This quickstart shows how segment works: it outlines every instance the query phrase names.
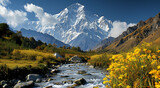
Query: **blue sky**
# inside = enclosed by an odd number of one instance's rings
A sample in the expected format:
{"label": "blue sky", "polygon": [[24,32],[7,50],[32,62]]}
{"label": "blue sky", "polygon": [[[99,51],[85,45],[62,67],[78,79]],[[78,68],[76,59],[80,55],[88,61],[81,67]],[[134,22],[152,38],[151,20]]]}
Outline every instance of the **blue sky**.
{"label": "blue sky", "polygon": [[109,19],[114,21],[115,20],[126,21],[124,22],[131,23],[129,22],[135,23],[139,22],[141,20],[145,20],[149,18],[149,17],[153,17],[155,15],[160,12],[160,4],[159,6],[160,0],[10,0],[11,2],[12,3],[8,5],[9,8],[14,10],[19,9],[24,10],[24,5],[27,3],[32,3],[39,6],[43,8],[45,12],[47,12],[51,14],[55,14],[58,13],[68,6],[72,4],[77,2],[85,6],[86,9],[93,13],[97,14],[101,16],[102,15]]}
{"label": "blue sky", "polygon": [[[43,9],[43,11],[49,14],[56,14],[58,13],[68,6],[74,3],[78,3],[77,2],[85,6],[85,9],[89,11],[94,14],[98,14],[100,16],[104,16],[108,19],[112,21],[116,21],[116,20],[128,23],[137,23],[141,20],[146,20],[150,17],[152,17],[159,13],[160,11],[160,4],[159,6],[160,0],[0,0],[1,6],[0,4],[0,8],[4,8],[1,10],[0,10],[1,12],[5,12],[4,14],[2,13],[0,15],[0,22],[6,22],[12,25],[12,27],[15,27],[20,24],[27,21],[28,20],[39,20],[36,16],[31,10],[31,12],[25,11],[27,10],[23,7],[28,4],[26,3],[31,4],[31,3],[34,5],[39,7]],[[9,19],[12,19],[13,17],[14,22]],[[11,14],[6,16],[5,14]],[[13,15],[17,15],[18,16],[13,16]],[[24,26],[24,24],[20,26]],[[22,19],[17,19],[20,18]]]}

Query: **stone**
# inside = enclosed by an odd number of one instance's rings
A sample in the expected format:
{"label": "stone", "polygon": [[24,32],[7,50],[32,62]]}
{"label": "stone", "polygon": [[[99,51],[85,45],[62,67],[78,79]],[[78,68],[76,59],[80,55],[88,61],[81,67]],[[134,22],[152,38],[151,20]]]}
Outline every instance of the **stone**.
{"label": "stone", "polygon": [[63,78],[70,77],[68,76],[60,76]]}
{"label": "stone", "polygon": [[68,80],[66,81],[62,81],[63,84],[69,83],[67,84],[72,84],[74,82],[72,80]]}
{"label": "stone", "polygon": [[34,82],[39,83],[41,82],[41,79],[37,78],[39,79],[35,79],[37,80]]}
{"label": "stone", "polygon": [[56,53],[54,53],[54,56],[57,58],[63,58],[60,54]]}
{"label": "stone", "polygon": [[95,67],[91,65],[91,66],[88,67],[93,68]]}
{"label": "stone", "polygon": [[62,83],[58,82],[53,82],[53,84],[58,85],[62,85]]}
{"label": "stone", "polygon": [[32,81],[30,80],[35,81],[38,79],[41,79],[41,76],[38,74],[28,74],[26,77],[27,81]]}
{"label": "stone", "polygon": [[48,82],[56,79],[49,78],[48,81]]}
{"label": "stone", "polygon": [[1,82],[0,80],[0,85],[8,84],[7,83],[7,81],[6,80],[2,80]]}
{"label": "stone", "polygon": [[84,70],[80,70],[76,73],[79,74],[86,74],[86,71]]}
{"label": "stone", "polygon": [[5,84],[4,83],[3,88],[11,88],[11,86],[7,84]]}
{"label": "stone", "polygon": [[51,73],[59,73],[60,71],[61,70],[53,69],[52,68]]}
{"label": "stone", "polygon": [[75,84],[80,85],[85,85],[87,83],[85,79],[84,78],[80,78],[80,79],[74,81]]}
{"label": "stone", "polygon": [[15,88],[32,88],[34,86],[34,82],[32,81],[27,81],[29,82],[24,82],[18,83],[13,87]]}
{"label": "stone", "polygon": [[81,58],[80,58],[76,55],[69,59],[70,62],[77,63],[82,63],[83,62]]}
{"label": "stone", "polygon": [[52,86],[46,86],[48,87],[43,87],[46,88],[52,88]]}

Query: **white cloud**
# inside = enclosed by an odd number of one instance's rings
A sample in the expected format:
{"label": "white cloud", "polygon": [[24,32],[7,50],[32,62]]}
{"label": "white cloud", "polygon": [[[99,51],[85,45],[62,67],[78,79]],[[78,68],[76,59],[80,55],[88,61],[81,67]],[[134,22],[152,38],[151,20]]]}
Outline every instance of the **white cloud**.
{"label": "white cloud", "polygon": [[4,6],[8,6],[6,5],[12,3],[8,0],[0,0],[0,4]]}
{"label": "white cloud", "polygon": [[16,10],[13,11],[13,10],[8,9],[5,7],[1,5],[0,6],[0,16],[1,16],[5,19],[8,24],[15,28],[16,27],[21,24],[28,20],[27,16],[26,18],[27,14],[27,13],[22,11]]}
{"label": "white cloud", "polygon": [[25,10],[29,12],[34,12],[36,17],[38,18],[43,28],[45,28],[51,26],[52,26],[57,23],[57,22],[56,18],[52,15],[45,12],[44,12],[43,8],[42,8],[31,3],[32,4],[28,4],[24,5]]}
{"label": "white cloud", "polygon": [[112,27],[109,35],[113,37],[117,37],[125,31],[127,30],[127,28],[135,25],[135,23],[133,23],[127,24],[126,22],[114,21],[113,24],[113,29]]}

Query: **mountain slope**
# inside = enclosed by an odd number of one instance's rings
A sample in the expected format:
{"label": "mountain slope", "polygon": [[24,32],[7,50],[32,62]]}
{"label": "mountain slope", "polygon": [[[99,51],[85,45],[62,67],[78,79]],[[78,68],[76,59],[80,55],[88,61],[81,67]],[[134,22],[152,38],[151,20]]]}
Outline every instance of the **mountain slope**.
{"label": "mountain slope", "polygon": [[[159,40],[160,42],[160,13],[158,14],[156,16],[145,21],[140,21],[136,26],[132,27],[131,27],[121,35],[115,39],[115,42],[114,42],[110,45],[105,48],[106,51],[112,51],[110,50],[119,51],[117,52],[122,51],[127,51],[127,50],[132,48],[143,42],[143,41],[148,42],[154,42],[152,43],[157,45],[160,44]],[[132,30],[128,33],[126,32],[130,30],[129,29],[134,29]]]}
{"label": "mountain slope", "polygon": [[112,43],[114,43],[112,42],[116,39],[113,37],[109,37],[103,40],[99,43],[96,45],[95,50],[98,50],[99,51],[103,49]]}
{"label": "mountain slope", "polygon": [[80,46],[82,50],[88,50],[94,48],[96,44],[105,38],[108,37],[108,33],[109,33],[112,26],[112,22],[111,21],[104,18],[104,16],[99,17],[98,15],[93,15],[86,11],[84,6],[78,3],[75,3],[68,7],[64,9],[64,10],[57,14],[53,15],[57,20],[57,23],[54,25],[53,25],[46,27],[41,27],[37,26],[37,31],[39,32],[46,33],[53,36],[54,37],[59,40],[63,42],[72,46]]}
{"label": "mountain slope", "polygon": [[64,46],[69,47],[69,45],[65,44],[62,42],[54,38],[54,37],[47,34],[45,34],[31,30],[21,29],[21,32],[23,36],[28,37],[34,37],[35,40],[41,40],[42,42],[46,42],[47,44],[51,43],[49,44],[55,44],[58,46],[56,47],[60,47]]}

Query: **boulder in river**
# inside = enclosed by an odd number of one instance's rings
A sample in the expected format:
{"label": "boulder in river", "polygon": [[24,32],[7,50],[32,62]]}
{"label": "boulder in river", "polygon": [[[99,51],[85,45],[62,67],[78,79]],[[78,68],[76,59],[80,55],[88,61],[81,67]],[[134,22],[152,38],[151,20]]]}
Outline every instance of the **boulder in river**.
{"label": "boulder in river", "polygon": [[67,84],[72,84],[74,82],[71,80],[65,80],[67,81],[62,81],[63,84],[69,83]]}
{"label": "boulder in river", "polygon": [[84,78],[80,78],[80,79],[74,81],[75,84],[80,85],[85,85],[87,83],[85,79]]}
{"label": "boulder in river", "polygon": [[13,87],[15,88],[32,88],[34,86],[34,82],[32,81],[27,81],[29,82],[24,82],[18,83]]}
{"label": "boulder in river", "polygon": [[57,58],[63,58],[60,54],[56,53],[54,53],[54,56]]}
{"label": "boulder in river", "polygon": [[38,79],[41,79],[41,76],[38,74],[28,74],[26,77],[27,81],[32,81],[30,80],[35,81]]}
{"label": "boulder in river", "polygon": [[83,62],[81,58],[80,58],[76,55],[69,59],[70,62],[77,63],[82,63]]}

